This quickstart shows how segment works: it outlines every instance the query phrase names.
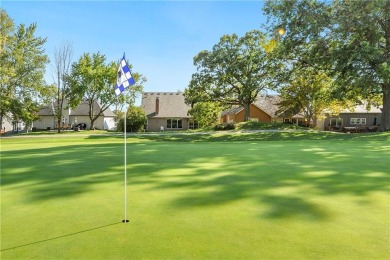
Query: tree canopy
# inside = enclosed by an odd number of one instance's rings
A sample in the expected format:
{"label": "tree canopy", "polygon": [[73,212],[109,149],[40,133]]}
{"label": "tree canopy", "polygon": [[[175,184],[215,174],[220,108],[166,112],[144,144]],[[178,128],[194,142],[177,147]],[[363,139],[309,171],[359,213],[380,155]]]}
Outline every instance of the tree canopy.
{"label": "tree canopy", "polygon": [[[88,101],[89,107],[89,117],[91,121],[90,128],[93,129],[94,123],[101,114],[112,105],[125,104],[123,103],[133,104],[135,96],[142,91],[142,85],[146,80],[141,74],[132,72],[132,74],[136,82],[137,83],[129,87],[130,91],[128,90],[118,96],[114,93],[114,88],[116,81],[117,73],[116,75],[117,63],[113,62],[106,63],[106,59],[105,55],[98,53],[91,54],[86,53],[81,56],[79,60],[72,65],[71,73],[67,78],[67,82],[69,85],[69,90],[68,95],[71,106],[75,107],[82,101]],[[94,112],[95,101],[99,103],[100,109],[98,113]]]}
{"label": "tree canopy", "polygon": [[198,102],[204,102],[217,101],[223,104],[235,104],[243,106],[245,110],[245,118],[248,118],[250,114],[250,104],[254,102],[260,91],[270,87],[270,82],[272,78],[271,62],[269,58],[269,53],[265,50],[264,46],[267,42],[266,36],[259,31],[255,30],[246,33],[243,37],[239,37],[235,34],[222,36],[217,44],[214,45],[211,51],[203,50],[194,57],[194,64],[197,68],[197,72],[193,74],[189,86],[185,91],[186,102],[193,105]]}
{"label": "tree canopy", "polygon": [[299,70],[292,81],[281,89],[281,94],[282,100],[279,105],[280,107],[278,112],[287,116],[292,116],[298,113],[302,113],[307,121],[314,128],[317,124],[317,120],[323,110],[333,103],[331,95],[331,85],[332,81],[327,74],[321,71],[318,71],[312,68],[307,68]]}
{"label": "tree canopy", "polygon": [[194,118],[200,127],[204,127],[211,126],[219,122],[220,115],[222,110],[223,110],[221,105],[217,102],[197,102],[199,103],[195,103],[188,113]]}
{"label": "tree canopy", "polygon": [[335,91],[335,97],[347,99],[352,99],[359,97],[369,101],[374,100],[379,94],[382,98],[382,117],[381,128],[386,131],[390,131],[390,1],[386,0],[359,1],[349,0],[335,1],[291,0],[270,0],[265,3],[264,10],[268,18],[268,30],[272,32],[278,28],[284,28],[286,33],[282,38],[278,49],[280,58],[290,62],[298,63],[303,66],[326,70],[329,76],[334,79]]}
{"label": "tree canopy", "polygon": [[1,33],[0,59],[1,63],[0,70],[0,127],[2,127],[3,118],[25,121],[26,125],[30,125],[37,117],[37,112],[39,108],[38,100],[47,94],[47,90],[44,78],[45,67],[49,60],[44,51],[45,38],[35,36],[37,25],[34,23],[28,26],[21,24],[15,27],[13,20],[7,14],[3,9],[0,9]]}

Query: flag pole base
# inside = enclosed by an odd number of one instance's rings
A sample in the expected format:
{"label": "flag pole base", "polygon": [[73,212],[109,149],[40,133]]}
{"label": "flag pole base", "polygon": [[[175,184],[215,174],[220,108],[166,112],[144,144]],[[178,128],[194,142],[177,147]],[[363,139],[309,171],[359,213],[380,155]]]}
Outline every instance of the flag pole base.
{"label": "flag pole base", "polygon": [[121,223],[128,223],[130,221],[126,219],[121,221],[123,222]]}

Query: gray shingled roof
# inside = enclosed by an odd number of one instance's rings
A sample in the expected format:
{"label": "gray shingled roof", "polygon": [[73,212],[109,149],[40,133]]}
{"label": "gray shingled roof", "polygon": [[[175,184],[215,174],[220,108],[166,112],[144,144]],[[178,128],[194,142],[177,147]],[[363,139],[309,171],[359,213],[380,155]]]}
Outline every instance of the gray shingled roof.
{"label": "gray shingled roof", "polygon": [[38,115],[41,116],[52,116],[54,115],[53,110],[54,109],[50,106],[45,106],[47,107],[44,107],[38,111]]}
{"label": "gray shingled roof", "polygon": [[[141,108],[143,108],[147,117],[162,118],[172,117],[173,118],[189,118],[192,117],[188,115],[189,106],[185,104],[185,99],[183,93],[177,92],[144,92],[142,96]],[[157,97],[159,101],[159,112],[160,113],[156,114],[156,101]]]}
{"label": "gray shingled roof", "polygon": [[380,113],[382,112],[381,107],[382,109],[382,106],[378,107],[374,106],[371,106],[370,110],[367,110],[367,102],[362,103],[364,104],[357,105],[352,109],[344,109],[339,113]]}
{"label": "gray shingled roof", "polygon": [[[72,109],[71,115],[77,116],[88,115],[89,108],[88,101],[82,101],[73,111]],[[112,112],[110,108],[108,108],[103,112],[103,116],[107,117],[111,117],[115,116],[113,112]],[[100,106],[95,100],[94,107],[94,113],[95,115],[99,112],[100,108]]]}
{"label": "gray shingled roof", "polygon": [[221,116],[228,115],[234,115],[238,113],[244,109],[243,107],[233,107],[233,108],[221,112]]}
{"label": "gray shingled roof", "polygon": [[[70,115],[77,116],[88,116],[89,107],[88,102],[89,101],[83,101],[74,109],[72,109]],[[40,116],[53,116],[53,110],[51,105],[44,107],[38,112],[39,117]],[[103,116],[108,117],[113,117],[115,116],[113,112],[112,112],[110,108],[108,108],[103,112]],[[95,114],[99,113],[100,106],[95,100],[94,109]],[[55,106],[56,108],[56,103]]]}

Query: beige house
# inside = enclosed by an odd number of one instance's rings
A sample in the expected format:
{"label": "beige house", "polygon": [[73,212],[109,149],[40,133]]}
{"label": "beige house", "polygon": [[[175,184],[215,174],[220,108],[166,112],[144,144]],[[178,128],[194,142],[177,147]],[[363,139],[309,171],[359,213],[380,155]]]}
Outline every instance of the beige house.
{"label": "beige house", "polygon": [[196,122],[188,114],[188,110],[191,108],[185,102],[184,98],[183,93],[179,92],[144,92],[142,96],[141,107],[144,111],[147,117],[147,123],[146,130],[154,132],[156,131],[177,130],[184,130],[197,128]]}
{"label": "beige house", "polygon": [[10,132],[21,132],[26,130],[26,126],[24,122],[20,120],[13,120],[11,115],[9,113],[7,117],[3,117],[2,122],[2,129],[1,129],[3,134]]}
{"label": "beige house", "polygon": [[[183,93],[177,92],[145,92],[142,97],[142,101],[141,105],[147,117],[147,122],[146,131],[183,130],[197,128],[197,124],[188,113],[190,107],[185,103],[185,99]],[[323,116],[317,120],[317,127],[321,130],[343,130],[351,128],[356,128],[368,131],[376,131],[381,121],[381,108],[373,107],[369,110],[366,109],[366,104],[362,104],[357,106],[350,110],[346,109],[341,111],[339,115],[335,116],[324,110]],[[250,116],[249,120],[261,122],[281,122],[303,126],[308,126],[309,122],[300,114],[288,117],[278,114],[279,106],[281,99],[280,95],[262,95],[250,106]],[[244,114],[244,107],[236,106],[228,110],[222,112],[220,120],[222,123],[231,122],[241,122],[245,121]]]}
{"label": "beige house", "polygon": [[[75,109],[67,108],[67,104],[64,104],[63,115],[61,126],[66,129],[71,128],[75,125],[82,123],[86,124],[86,129],[89,129],[91,124],[89,116],[89,106],[87,101],[82,101]],[[33,122],[33,127],[37,129],[58,129],[57,120],[55,114],[55,104],[51,104],[47,106],[42,108],[38,113],[39,119]],[[113,112],[108,108],[103,113],[94,123],[95,128],[98,129],[110,130],[115,129],[116,125]],[[94,115],[98,114],[100,110],[100,106],[95,100],[94,107]]]}

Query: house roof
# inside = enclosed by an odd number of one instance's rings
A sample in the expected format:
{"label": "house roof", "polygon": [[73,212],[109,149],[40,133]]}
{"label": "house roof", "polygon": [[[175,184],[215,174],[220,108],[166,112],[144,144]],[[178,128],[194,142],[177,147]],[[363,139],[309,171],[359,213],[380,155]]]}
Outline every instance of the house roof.
{"label": "house roof", "polygon": [[226,110],[221,112],[221,116],[227,115],[231,115],[236,114],[240,112],[245,108],[241,107],[235,106],[237,107],[230,108],[232,109]]}
{"label": "house roof", "polygon": [[[70,114],[75,116],[79,116],[88,115],[89,111],[89,106],[88,101],[82,101],[76,108],[72,110]],[[115,116],[113,112],[112,112],[110,108],[108,108],[103,112],[103,116],[108,117],[113,117]],[[96,115],[100,110],[100,105],[98,102],[94,101],[94,114]]]}
{"label": "house roof", "polygon": [[54,108],[51,107],[51,105],[47,106],[46,106],[42,108],[38,111],[38,115],[41,116],[53,116],[55,113]]}
{"label": "house roof", "polygon": [[363,103],[363,104],[356,105],[353,109],[344,109],[339,113],[381,113],[381,107],[371,106],[369,110],[367,108],[367,103]]}
{"label": "house roof", "polygon": [[[272,117],[277,117],[276,114],[277,109],[278,111],[278,106],[277,104],[281,101],[280,96],[272,95],[267,95],[265,96],[259,96],[255,102],[252,104],[255,106],[266,113],[267,114]],[[223,111],[221,115],[223,116],[229,114],[236,114],[242,111],[244,108],[240,106],[236,106],[229,110]]]}
{"label": "house roof", "polygon": [[260,95],[262,96],[258,96],[257,100],[254,103],[254,104],[270,116],[273,117],[277,117],[277,115],[276,113],[279,108],[278,103],[282,102],[281,101],[281,97],[278,95]]}
{"label": "house roof", "polygon": [[[188,115],[188,111],[191,107],[185,103],[185,99],[183,93],[179,92],[144,92],[142,96],[141,108],[143,108],[147,117],[160,118],[188,118],[192,117]],[[157,101],[158,98],[158,111],[156,111]]]}
{"label": "house roof", "polygon": [[[82,101],[75,109],[71,109],[69,114],[73,116],[88,116],[89,110],[89,108],[88,101]],[[50,105],[43,107],[38,113],[39,116],[52,116],[54,115],[53,111],[53,107],[51,103]],[[115,116],[113,112],[112,112],[110,108],[108,108],[103,112],[103,116],[108,117],[113,117]],[[98,113],[100,109],[100,105],[99,103],[95,101],[94,104],[94,113],[96,114]],[[54,107],[58,106],[54,103]],[[64,107],[68,106],[64,103]]]}

